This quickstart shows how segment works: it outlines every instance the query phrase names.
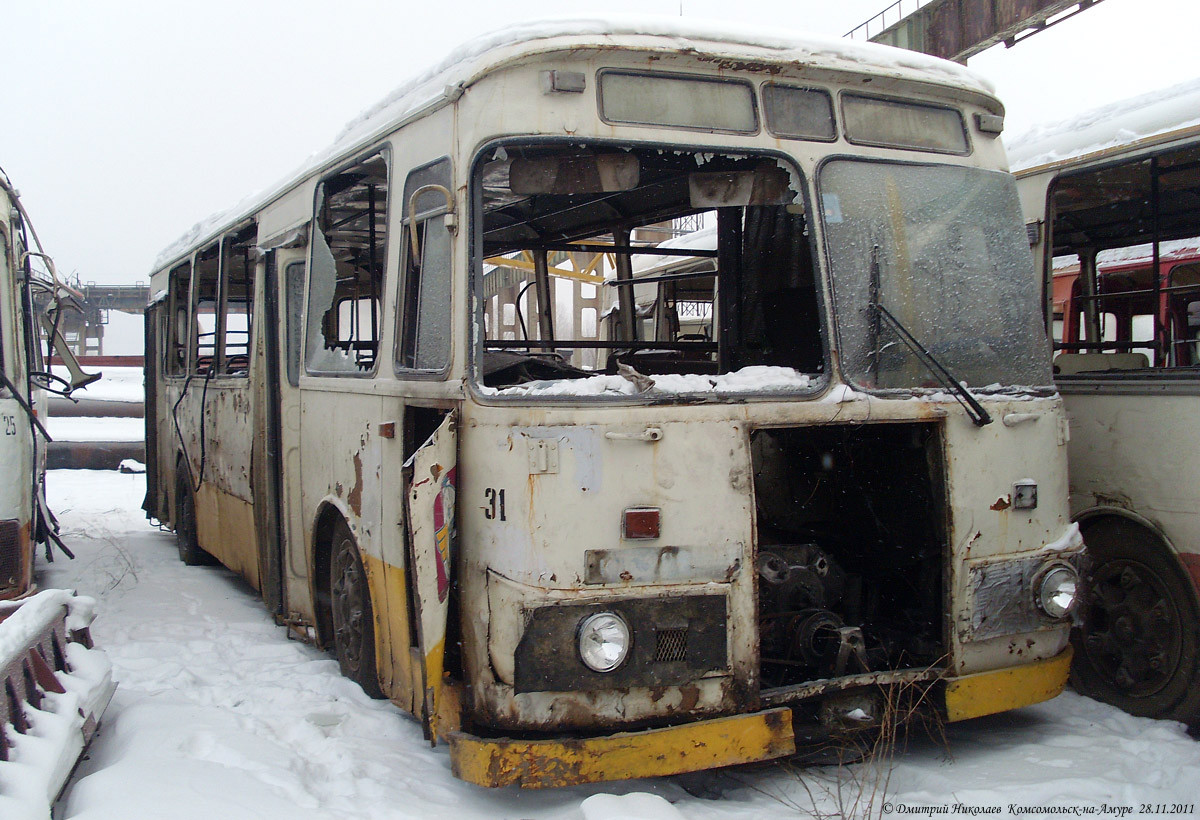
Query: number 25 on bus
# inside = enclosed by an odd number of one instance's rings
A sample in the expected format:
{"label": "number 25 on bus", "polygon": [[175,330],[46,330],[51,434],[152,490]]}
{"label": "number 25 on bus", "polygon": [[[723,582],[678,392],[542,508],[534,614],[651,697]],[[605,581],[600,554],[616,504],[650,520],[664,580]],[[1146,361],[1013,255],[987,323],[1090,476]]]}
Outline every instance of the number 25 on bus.
{"label": "number 25 on bus", "polygon": [[1016,191],[1003,166],[1001,105],[962,67],[871,46],[770,38],[752,43],[689,27],[653,35],[559,24],[509,30],[470,46],[351,125],[338,144],[280,187],[201,229],[163,255],[148,313],[148,513],[174,526],[185,562],[219,561],[253,583],[279,620],[335,654],[344,673],[418,717],[432,742],[448,742],[455,774],[476,784],[537,787],[674,773],[790,755],[798,739],[869,729],[912,710],[959,720],[1053,698],[1065,683],[1081,538],[1068,520],[1063,409],[1055,391]]}

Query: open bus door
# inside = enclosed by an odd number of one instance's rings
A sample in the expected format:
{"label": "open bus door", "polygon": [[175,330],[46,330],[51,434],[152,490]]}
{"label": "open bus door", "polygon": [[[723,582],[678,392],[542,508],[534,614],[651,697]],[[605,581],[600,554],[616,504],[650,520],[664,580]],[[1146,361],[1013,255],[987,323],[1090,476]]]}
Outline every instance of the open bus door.
{"label": "open bus door", "polygon": [[457,432],[457,412],[449,412],[435,432],[413,454],[405,465],[407,516],[409,522],[410,580],[414,609],[414,628],[417,640],[413,660],[414,677],[419,676],[420,712],[426,737],[435,744],[438,737],[439,702],[442,694],[455,534],[455,515]]}

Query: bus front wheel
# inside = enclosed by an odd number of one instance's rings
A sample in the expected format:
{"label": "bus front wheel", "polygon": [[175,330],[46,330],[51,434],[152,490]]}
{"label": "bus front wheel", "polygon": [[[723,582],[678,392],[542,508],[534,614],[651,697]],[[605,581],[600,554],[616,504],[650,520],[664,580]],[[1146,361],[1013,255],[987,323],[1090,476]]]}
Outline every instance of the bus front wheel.
{"label": "bus front wheel", "polygon": [[1087,613],[1083,625],[1072,633],[1075,655],[1071,677],[1073,686],[1079,691],[1135,715],[1180,720],[1195,726],[1200,720],[1200,615],[1190,585],[1177,559],[1159,539],[1134,522],[1112,517],[1084,524],[1084,539],[1093,563]]}
{"label": "bus front wheel", "polygon": [[342,674],[361,685],[367,695],[374,698],[382,698],[376,671],[373,615],[365,573],[353,536],[344,522],[339,522],[334,532],[330,565],[330,598],[334,649]]}

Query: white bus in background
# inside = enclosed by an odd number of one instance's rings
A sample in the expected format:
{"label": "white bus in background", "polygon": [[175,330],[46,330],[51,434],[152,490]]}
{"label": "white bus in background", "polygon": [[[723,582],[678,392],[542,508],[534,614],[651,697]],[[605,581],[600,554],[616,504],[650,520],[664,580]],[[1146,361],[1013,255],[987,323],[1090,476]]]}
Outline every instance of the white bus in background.
{"label": "white bus in background", "polygon": [[1080,523],[1094,563],[1089,613],[1077,635],[1073,680],[1078,689],[1136,714],[1200,723],[1200,385],[1200,81],[1194,81],[1087,113],[1072,121],[1038,128],[1009,148],[1045,289],[1045,310],[1055,345],[1054,371],[1070,417],[1070,477],[1072,518]]}
{"label": "white bus in background", "polygon": [[345,674],[420,718],[431,741],[448,741],[455,774],[478,784],[537,787],[673,773],[784,756],[806,741],[889,722],[911,705],[954,721],[1053,698],[1065,684],[1080,539],[1067,514],[1065,420],[1052,380],[1018,200],[999,139],[1004,111],[982,82],[957,65],[875,46],[765,34],[746,40],[709,28],[657,23],[520,26],[473,43],[351,125],[340,141],[296,176],[168,249],[154,274],[147,324],[147,512],[175,527],[184,561],[218,560],[253,583],[282,623],[335,653]]}
{"label": "white bus in background", "polygon": [[[3,801],[23,816],[45,816],[96,729],[114,688],[106,658],[91,645],[90,628],[95,602],[63,590],[39,589],[34,569],[37,549],[45,546],[48,559],[56,545],[67,557],[74,557],[57,536],[57,524],[45,504],[45,444],[50,440],[44,425],[47,389],[65,393],[99,377],[83,375],[53,322],[63,294],[49,257],[43,252],[17,191],[5,173],[0,169],[0,690],[0,774],[8,785]],[[52,338],[52,347],[69,363],[71,382],[48,373],[42,343]],[[69,691],[70,697],[46,696]],[[18,742],[26,734],[31,742]]]}

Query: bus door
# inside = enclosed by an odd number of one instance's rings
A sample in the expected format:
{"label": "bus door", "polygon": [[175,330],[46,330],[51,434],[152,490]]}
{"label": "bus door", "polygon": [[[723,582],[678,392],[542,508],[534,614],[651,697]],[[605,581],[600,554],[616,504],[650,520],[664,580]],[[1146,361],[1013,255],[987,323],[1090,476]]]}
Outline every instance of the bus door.
{"label": "bus door", "polygon": [[312,613],[300,502],[300,483],[294,478],[300,474],[300,410],[299,377],[301,366],[302,312],[308,226],[301,226],[268,243],[262,271],[264,296],[258,326],[263,335],[263,368],[255,383],[261,386],[255,401],[263,434],[256,442],[255,463],[265,465],[255,476],[256,519],[259,536],[263,599],[270,610],[294,628],[308,620],[298,613]]}
{"label": "bus door", "polygon": [[413,653],[414,682],[420,681],[419,713],[428,739],[435,742],[438,736],[438,719],[445,665],[448,619],[451,603],[451,577],[454,558],[455,528],[455,500],[457,481],[457,445],[456,412],[448,412],[435,431],[404,464],[408,531],[410,576],[417,643]]}
{"label": "bus door", "polygon": [[188,387],[188,400],[197,416],[200,452],[189,452],[194,468],[196,531],[199,546],[258,589],[261,585],[253,486],[256,419],[251,373],[251,332],[254,308],[254,282],[257,266],[253,258],[258,228],[253,223],[230,231],[196,255],[194,285],[194,332],[196,336],[196,371]]}

